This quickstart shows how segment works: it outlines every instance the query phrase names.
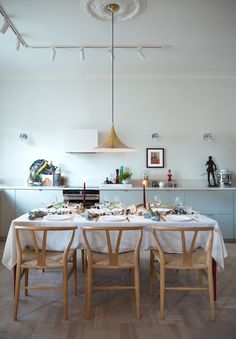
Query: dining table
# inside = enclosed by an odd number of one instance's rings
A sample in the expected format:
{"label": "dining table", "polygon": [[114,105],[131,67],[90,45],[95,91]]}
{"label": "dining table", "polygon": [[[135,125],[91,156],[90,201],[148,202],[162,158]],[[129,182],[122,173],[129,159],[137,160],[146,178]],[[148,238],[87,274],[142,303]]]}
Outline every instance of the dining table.
{"label": "dining table", "polygon": [[[6,241],[2,259],[2,264],[10,270],[13,270],[16,264],[17,256],[16,252],[15,225],[22,226],[77,226],[75,236],[72,244],[72,248],[80,249],[84,249],[83,238],[81,228],[84,226],[143,226],[143,236],[141,246],[141,251],[149,251],[155,247],[152,232],[152,226],[214,226],[214,234],[212,251],[213,265],[213,275],[215,291],[215,299],[216,297],[216,270],[220,272],[224,271],[224,260],[227,256],[227,252],[225,246],[220,227],[217,221],[210,218],[204,215],[198,215],[198,219],[191,216],[176,217],[174,218],[170,216],[157,221],[146,218],[142,215],[121,215],[101,216],[93,220],[89,220],[80,214],[46,216],[29,221],[29,214],[27,213],[12,221],[9,230]],[[47,249],[59,251],[64,249],[64,245],[68,239],[68,232],[54,232],[47,238]],[[173,237],[173,232],[166,232],[165,237],[161,240],[164,247],[164,251],[168,253],[181,253],[181,238]],[[197,247],[201,247],[206,249],[208,237],[206,237],[205,232],[200,232],[195,245]],[[133,232],[128,232],[129,236],[125,239],[124,246],[121,250],[126,251],[132,247],[136,238],[130,234]],[[21,238],[22,245],[32,245],[30,238],[27,238],[27,231]],[[103,244],[105,243],[96,241],[97,250],[104,251]],[[190,243],[191,239],[186,237],[187,248]]]}

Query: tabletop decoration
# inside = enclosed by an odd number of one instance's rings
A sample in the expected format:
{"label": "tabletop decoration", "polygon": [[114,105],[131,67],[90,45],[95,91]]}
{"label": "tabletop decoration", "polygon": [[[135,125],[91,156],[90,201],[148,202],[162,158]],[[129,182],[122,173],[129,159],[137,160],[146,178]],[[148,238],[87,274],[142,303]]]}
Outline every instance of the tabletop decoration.
{"label": "tabletop decoration", "polygon": [[144,218],[150,219],[154,221],[159,221],[161,220],[161,216],[159,212],[157,211],[153,211],[150,206],[149,204],[148,207],[148,208],[146,212],[144,212]]}
{"label": "tabletop decoration", "polygon": [[47,215],[47,212],[46,212],[42,210],[31,210],[33,211],[29,211],[28,219],[30,220],[39,219],[37,218],[42,218]]}

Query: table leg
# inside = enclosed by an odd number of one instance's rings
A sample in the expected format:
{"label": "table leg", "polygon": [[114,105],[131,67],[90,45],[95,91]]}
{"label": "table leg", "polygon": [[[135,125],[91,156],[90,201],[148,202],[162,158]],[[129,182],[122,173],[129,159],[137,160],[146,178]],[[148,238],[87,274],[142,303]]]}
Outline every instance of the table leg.
{"label": "table leg", "polygon": [[217,298],[217,287],[216,283],[217,275],[217,266],[216,262],[212,257],[212,271],[213,277],[214,293],[214,298],[215,302]]}
{"label": "table leg", "polygon": [[14,289],[13,293],[14,291],[14,297],[15,295],[15,290],[16,276],[16,266],[18,265],[14,265],[13,270],[13,287]]}

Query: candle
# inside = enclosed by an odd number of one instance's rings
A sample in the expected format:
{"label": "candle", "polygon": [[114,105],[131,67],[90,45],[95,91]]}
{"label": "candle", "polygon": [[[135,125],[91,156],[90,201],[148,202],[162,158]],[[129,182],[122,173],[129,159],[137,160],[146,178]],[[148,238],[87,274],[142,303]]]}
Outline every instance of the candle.
{"label": "candle", "polygon": [[144,179],[143,181],[143,205],[145,209],[146,207],[146,198],[145,185],[146,181]]}
{"label": "candle", "polygon": [[83,190],[83,206],[86,207],[86,180],[84,177]]}

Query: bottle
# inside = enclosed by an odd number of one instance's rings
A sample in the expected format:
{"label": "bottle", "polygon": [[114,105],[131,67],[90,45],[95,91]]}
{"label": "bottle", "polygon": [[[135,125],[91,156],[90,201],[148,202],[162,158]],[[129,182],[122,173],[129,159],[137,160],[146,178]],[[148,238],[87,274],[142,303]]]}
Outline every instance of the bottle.
{"label": "bottle", "polygon": [[61,171],[60,167],[57,167],[54,173],[53,178],[53,185],[56,186],[61,186]]}

